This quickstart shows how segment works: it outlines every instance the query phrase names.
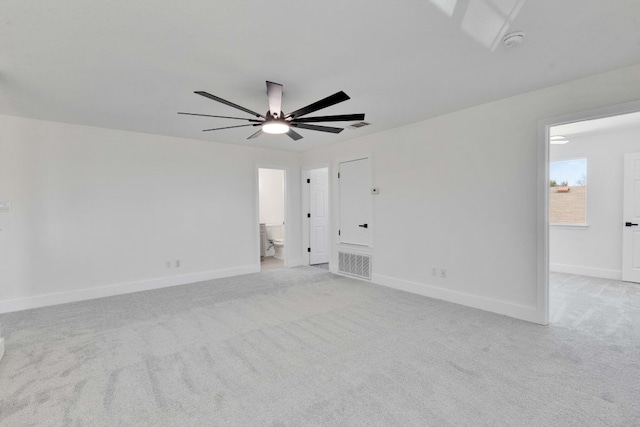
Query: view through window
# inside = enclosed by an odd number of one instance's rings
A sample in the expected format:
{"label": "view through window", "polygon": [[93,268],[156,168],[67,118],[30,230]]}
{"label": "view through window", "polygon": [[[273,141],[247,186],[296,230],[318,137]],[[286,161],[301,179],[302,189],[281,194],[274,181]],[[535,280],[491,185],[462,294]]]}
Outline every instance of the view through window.
{"label": "view through window", "polygon": [[582,225],[586,224],[587,163],[587,159],[575,159],[571,160],[555,161],[550,163],[550,224],[566,224]]}

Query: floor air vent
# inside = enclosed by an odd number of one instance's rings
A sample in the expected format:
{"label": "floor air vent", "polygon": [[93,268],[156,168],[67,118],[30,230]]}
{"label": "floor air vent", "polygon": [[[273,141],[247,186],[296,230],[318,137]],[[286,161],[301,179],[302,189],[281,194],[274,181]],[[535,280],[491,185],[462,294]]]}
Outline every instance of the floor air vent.
{"label": "floor air vent", "polygon": [[370,280],[371,278],[371,255],[363,255],[343,252],[339,252],[339,260],[338,271],[341,273],[353,276]]}

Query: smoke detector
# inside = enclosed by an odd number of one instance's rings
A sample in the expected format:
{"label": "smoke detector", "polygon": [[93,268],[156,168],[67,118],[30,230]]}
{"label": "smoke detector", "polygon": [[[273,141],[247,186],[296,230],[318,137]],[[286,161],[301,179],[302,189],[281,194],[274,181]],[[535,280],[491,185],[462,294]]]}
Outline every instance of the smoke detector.
{"label": "smoke detector", "polygon": [[518,31],[517,32],[513,32],[505,35],[502,41],[503,45],[508,48],[519,45],[523,42],[525,36],[524,32]]}

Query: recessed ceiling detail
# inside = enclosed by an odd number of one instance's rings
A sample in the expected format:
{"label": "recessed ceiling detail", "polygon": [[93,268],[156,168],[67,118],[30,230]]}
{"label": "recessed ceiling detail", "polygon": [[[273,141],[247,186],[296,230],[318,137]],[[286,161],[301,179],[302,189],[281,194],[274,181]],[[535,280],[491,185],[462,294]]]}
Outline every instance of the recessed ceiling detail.
{"label": "recessed ceiling detail", "polygon": [[492,51],[498,47],[522,8],[527,0],[473,0],[469,1],[449,0],[428,0],[454,22],[458,24],[465,33],[488,49]]}

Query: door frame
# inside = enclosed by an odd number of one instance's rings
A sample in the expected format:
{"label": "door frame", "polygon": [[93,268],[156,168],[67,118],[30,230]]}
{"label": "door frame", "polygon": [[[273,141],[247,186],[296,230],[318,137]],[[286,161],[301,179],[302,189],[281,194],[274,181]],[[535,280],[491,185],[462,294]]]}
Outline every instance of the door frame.
{"label": "door frame", "polygon": [[549,211],[549,191],[550,147],[549,140],[550,128],[555,126],[584,121],[621,115],[631,113],[640,112],[640,100],[614,105],[538,120],[538,157],[537,180],[537,277],[537,301],[538,323],[546,326],[549,322]]}
{"label": "door frame", "polygon": [[291,258],[290,253],[291,245],[286,243],[292,234],[289,230],[288,222],[290,205],[289,200],[289,194],[287,181],[290,174],[290,168],[286,165],[266,163],[258,163],[255,167],[255,199],[254,231],[255,245],[257,257],[256,260],[259,272],[261,270],[260,253],[260,212],[259,189],[259,169],[266,169],[283,170],[284,214],[284,232],[283,234],[285,243],[284,248],[284,268],[289,267]]}
{"label": "door frame", "polygon": [[[336,187],[335,196],[335,207],[336,207],[333,236],[336,247],[348,250],[361,252],[371,254],[374,244],[374,233],[372,231],[369,237],[369,245],[359,245],[341,242],[337,234],[340,227],[340,202],[340,185],[337,176],[340,170],[340,164],[360,160],[368,159],[369,163],[369,171],[370,183],[372,187],[376,186],[375,182],[374,167],[373,163],[374,159],[372,153],[364,153],[360,155],[352,155],[336,159],[334,163],[334,173],[330,177],[330,182]],[[371,215],[369,227],[373,230],[375,229],[375,199],[372,199],[371,208]]]}
{"label": "door frame", "polygon": [[[633,212],[633,201],[635,201],[635,197],[633,186],[629,186],[628,182],[629,177],[633,178],[636,174],[633,163],[631,161],[640,156],[640,151],[624,153],[623,180],[623,203],[622,210],[623,216],[620,221],[624,222],[637,220],[638,216],[630,212],[632,215],[627,215],[629,208]],[[640,279],[638,279],[637,272],[633,265],[634,246],[634,235],[637,231],[623,226],[622,245],[622,263],[621,280],[630,283],[640,283]]]}
{"label": "door frame", "polygon": [[303,166],[301,169],[301,181],[302,191],[301,204],[302,224],[304,224],[302,228],[302,252],[301,257],[303,265],[310,265],[310,255],[307,249],[310,245],[310,239],[309,220],[306,216],[310,209],[310,190],[307,181],[311,170],[327,168],[328,172],[328,204],[327,209],[328,217],[329,240],[325,243],[329,252],[329,264],[331,264],[333,248],[332,239],[332,202],[331,198],[332,190],[331,180],[332,168],[330,162]]}

